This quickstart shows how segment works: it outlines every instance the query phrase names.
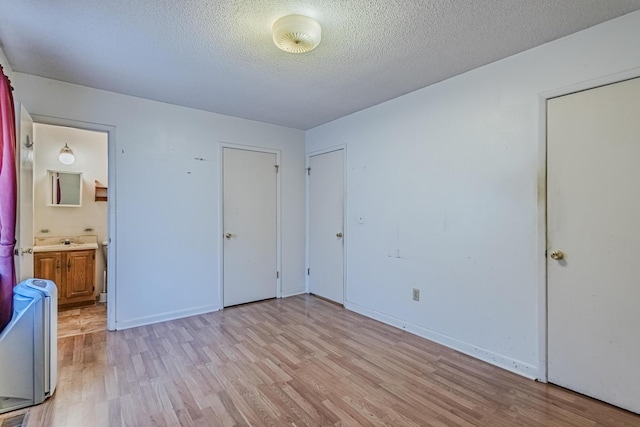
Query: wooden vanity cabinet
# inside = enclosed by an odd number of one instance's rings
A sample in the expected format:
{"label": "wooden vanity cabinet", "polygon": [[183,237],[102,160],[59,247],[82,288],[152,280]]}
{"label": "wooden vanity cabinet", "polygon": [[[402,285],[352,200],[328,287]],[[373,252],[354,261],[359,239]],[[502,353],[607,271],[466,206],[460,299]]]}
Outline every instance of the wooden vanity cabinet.
{"label": "wooden vanity cabinet", "polygon": [[94,287],[95,283],[95,250],[86,250],[51,252],[38,252],[34,254],[34,271],[36,277],[54,281],[58,289],[58,308],[67,308],[95,303]]}
{"label": "wooden vanity cabinet", "polygon": [[36,252],[34,255],[34,274],[37,278],[41,278],[53,281],[58,288],[59,296],[61,292],[60,287],[61,285],[62,271],[61,267],[62,263],[62,252]]}

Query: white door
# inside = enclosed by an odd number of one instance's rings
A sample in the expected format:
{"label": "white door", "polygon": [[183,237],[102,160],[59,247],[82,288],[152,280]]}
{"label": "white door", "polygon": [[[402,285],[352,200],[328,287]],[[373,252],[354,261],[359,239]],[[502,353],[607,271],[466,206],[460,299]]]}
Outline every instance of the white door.
{"label": "white door", "polygon": [[276,297],[277,291],[277,156],[273,153],[227,148],[223,148],[223,230],[224,234],[223,263],[223,303],[225,307],[233,305]]}
{"label": "white door", "polygon": [[309,292],[342,304],[344,300],[344,255],[343,238],[344,228],[344,150],[338,150],[327,153],[314,155],[309,158],[309,272]]}
{"label": "white door", "polygon": [[17,269],[17,277],[18,283],[33,276],[34,272],[32,247],[34,242],[33,231],[33,165],[34,161],[33,138],[33,120],[25,108],[21,105],[19,111],[19,128],[17,152],[19,157],[17,162],[18,170],[18,195],[19,199],[18,203],[17,240],[18,259],[16,263]]}
{"label": "white door", "polygon": [[548,334],[548,378],[550,382],[636,412],[640,413],[640,131],[640,78],[556,98],[548,101]]}

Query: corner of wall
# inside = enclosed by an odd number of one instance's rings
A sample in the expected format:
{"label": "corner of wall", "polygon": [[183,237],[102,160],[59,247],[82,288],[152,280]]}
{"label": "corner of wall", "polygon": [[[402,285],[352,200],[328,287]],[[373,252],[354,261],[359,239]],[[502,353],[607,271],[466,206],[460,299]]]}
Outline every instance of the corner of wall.
{"label": "corner of wall", "polygon": [[281,293],[281,298],[285,298],[297,295],[305,294],[306,292],[305,288],[303,287],[301,288],[295,289],[283,290]]}

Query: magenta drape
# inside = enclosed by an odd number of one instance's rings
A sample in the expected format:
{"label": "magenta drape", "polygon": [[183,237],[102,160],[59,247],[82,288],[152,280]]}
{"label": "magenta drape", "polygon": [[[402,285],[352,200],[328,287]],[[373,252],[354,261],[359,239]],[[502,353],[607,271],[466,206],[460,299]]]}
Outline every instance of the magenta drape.
{"label": "magenta drape", "polygon": [[59,173],[56,173],[56,204],[60,204],[61,202],[61,188],[60,184]]}
{"label": "magenta drape", "polygon": [[0,333],[11,319],[13,308],[13,289],[16,283],[14,258],[16,215],[17,184],[16,171],[16,158],[15,154],[16,146],[15,114],[12,90],[9,80],[0,66]]}

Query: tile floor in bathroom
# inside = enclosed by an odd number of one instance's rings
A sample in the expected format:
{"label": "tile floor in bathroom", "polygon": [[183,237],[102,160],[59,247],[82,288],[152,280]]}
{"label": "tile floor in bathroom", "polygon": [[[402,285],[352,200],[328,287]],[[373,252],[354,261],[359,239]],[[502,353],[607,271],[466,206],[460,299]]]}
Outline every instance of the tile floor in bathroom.
{"label": "tile floor in bathroom", "polygon": [[93,332],[106,330],[106,304],[97,304],[95,305],[58,311],[58,338],[61,338],[89,333]]}

